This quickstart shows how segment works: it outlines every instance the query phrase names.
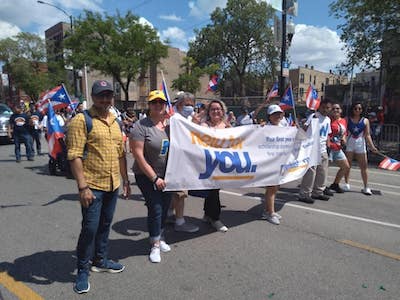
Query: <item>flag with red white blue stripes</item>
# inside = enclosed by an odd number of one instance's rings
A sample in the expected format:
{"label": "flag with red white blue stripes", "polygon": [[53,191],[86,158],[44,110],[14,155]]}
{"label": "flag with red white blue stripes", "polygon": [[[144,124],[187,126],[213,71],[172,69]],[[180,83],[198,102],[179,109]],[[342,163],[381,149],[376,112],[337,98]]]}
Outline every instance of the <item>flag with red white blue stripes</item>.
{"label": "flag with red white blue stripes", "polygon": [[400,162],[396,160],[389,157],[385,157],[382,161],[378,166],[380,168],[388,170],[397,171],[400,167]]}
{"label": "flag with red white blue stripes", "polygon": [[318,97],[318,93],[316,89],[310,84],[307,90],[306,95],[306,106],[311,110],[316,110],[318,109],[320,104],[320,100]]}

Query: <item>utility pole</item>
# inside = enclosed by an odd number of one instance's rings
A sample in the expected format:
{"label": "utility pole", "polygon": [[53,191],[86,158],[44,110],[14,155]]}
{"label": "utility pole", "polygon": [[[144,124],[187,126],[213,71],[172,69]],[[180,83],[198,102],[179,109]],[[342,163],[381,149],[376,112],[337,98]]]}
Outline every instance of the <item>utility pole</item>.
{"label": "utility pole", "polygon": [[283,75],[284,67],[286,67],[286,20],[287,16],[286,11],[286,0],[282,0],[282,36],[281,55],[281,59],[280,64],[281,62],[280,74],[280,78],[279,93],[281,97],[283,97],[285,86],[285,78]]}

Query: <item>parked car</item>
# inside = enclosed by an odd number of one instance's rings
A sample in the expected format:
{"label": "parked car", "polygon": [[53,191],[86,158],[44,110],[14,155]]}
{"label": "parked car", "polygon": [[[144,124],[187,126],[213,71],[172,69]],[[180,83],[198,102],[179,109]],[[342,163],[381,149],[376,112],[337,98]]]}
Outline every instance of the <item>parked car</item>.
{"label": "parked car", "polygon": [[8,143],[11,141],[10,140],[8,136],[8,130],[9,120],[13,112],[8,106],[2,103],[0,103],[0,142],[4,143],[4,142]]}

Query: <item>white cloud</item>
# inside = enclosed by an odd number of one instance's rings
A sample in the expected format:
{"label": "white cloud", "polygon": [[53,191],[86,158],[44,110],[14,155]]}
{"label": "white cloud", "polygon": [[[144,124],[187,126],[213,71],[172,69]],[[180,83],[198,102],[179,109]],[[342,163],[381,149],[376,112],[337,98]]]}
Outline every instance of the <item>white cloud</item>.
{"label": "white cloud", "polygon": [[170,27],[165,30],[161,30],[161,40],[169,40],[171,46],[176,47],[182,50],[182,51],[186,51],[188,47],[188,40],[185,32],[181,29],[177,27]]}
{"label": "white cloud", "polygon": [[337,33],[325,27],[320,28],[313,26],[301,24],[297,24],[295,30],[295,34],[292,41],[292,44],[289,50],[289,58],[293,65],[300,66],[307,64],[310,66],[314,66],[314,69],[327,72],[331,69],[335,69],[336,66],[345,61],[345,53],[342,49],[344,45]]}
{"label": "white cloud", "polygon": [[160,15],[160,19],[171,21],[174,21],[179,22],[183,20],[181,17],[174,15],[176,14],[173,14],[169,15]]}
{"label": "white cloud", "polygon": [[189,1],[188,6],[189,4],[190,11],[189,15],[194,17],[201,18],[209,15],[216,7],[220,7],[223,8],[226,6],[227,0],[198,0],[194,1]]}
{"label": "white cloud", "polygon": [[19,28],[16,26],[6,22],[0,21],[0,39],[2,39],[15,36],[16,35],[20,32],[21,32],[20,28]]}

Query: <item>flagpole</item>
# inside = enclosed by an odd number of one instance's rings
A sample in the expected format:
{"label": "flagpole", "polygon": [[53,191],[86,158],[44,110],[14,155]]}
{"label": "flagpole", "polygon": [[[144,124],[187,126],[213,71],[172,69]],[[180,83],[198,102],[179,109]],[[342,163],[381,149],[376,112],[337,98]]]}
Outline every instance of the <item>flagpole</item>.
{"label": "flagpole", "polygon": [[62,85],[62,86],[66,93],[69,100],[70,105],[69,103],[69,105],[72,109],[75,114],[76,114],[76,111],[71,100],[71,98],[63,82]]}
{"label": "flagpole", "polygon": [[297,127],[299,125],[297,120],[296,107],[295,109],[296,103],[296,102],[293,95],[293,92],[291,80],[289,80],[290,88],[292,93],[293,99],[293,106],[294,120]]}

